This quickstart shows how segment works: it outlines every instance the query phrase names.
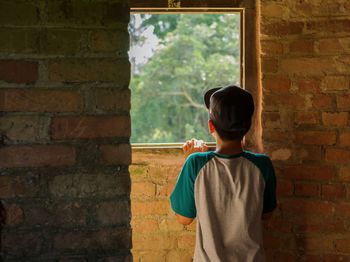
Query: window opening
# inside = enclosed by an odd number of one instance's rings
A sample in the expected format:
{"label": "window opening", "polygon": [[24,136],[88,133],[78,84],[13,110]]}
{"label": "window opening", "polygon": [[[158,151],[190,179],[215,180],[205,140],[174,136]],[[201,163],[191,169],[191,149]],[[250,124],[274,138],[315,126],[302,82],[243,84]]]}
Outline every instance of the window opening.
{"label": "window opening", "polygon": [[131,111],[132,127],[131,141],[134,145],[155,143],[159,146],[175,146],[192,137],[200,138],[208,142],[214,141],[207,129],[208,114],[203,102],[203,94],[207,89],[217,86],[242,83],[243,67],[241,22],[242,18],[242,10],[224,11],[226,12],[189,12],[185,13],[135,12],[131,14],[129,30],[131,38],[129,55],[132,68],[132,74],[130,87],[132,92],[132,107]]}

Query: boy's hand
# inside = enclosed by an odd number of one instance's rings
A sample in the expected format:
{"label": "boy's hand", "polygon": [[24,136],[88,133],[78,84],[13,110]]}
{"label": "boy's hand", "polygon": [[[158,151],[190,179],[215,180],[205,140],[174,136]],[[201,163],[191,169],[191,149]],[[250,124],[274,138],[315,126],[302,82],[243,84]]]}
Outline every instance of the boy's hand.
{"label": "boy's hand", "polygon": [[208,147],[204,142],[199,146],[197,148],[196,144],[196,140],[198,145],[198,140],[197,140],[193,138],[193,139],[186,141],[182,147],[184,154],[185,158],[186,158],[191,154],[197,152],[204,152],[208,151]]}

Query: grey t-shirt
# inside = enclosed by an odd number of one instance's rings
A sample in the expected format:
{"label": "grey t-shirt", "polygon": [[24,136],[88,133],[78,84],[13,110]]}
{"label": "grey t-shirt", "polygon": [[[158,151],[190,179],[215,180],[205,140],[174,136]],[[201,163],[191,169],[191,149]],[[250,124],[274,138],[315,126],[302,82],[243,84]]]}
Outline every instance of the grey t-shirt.
{"label": "grey t-shirt", "polygon": [[235,155],[224,155],[213,152],[194,153],[188,157],[181,171],[174,189],[170,197],[172,209],[178,214],[191,218],[197,217],[196,244],[195,248],[194,261],[207,262],[229,262],[236,261],[240,262],[265,261],[262,236],[261,214],[273,211],[276,207],[276,178],[272,164],[268,156],[245,151]]}

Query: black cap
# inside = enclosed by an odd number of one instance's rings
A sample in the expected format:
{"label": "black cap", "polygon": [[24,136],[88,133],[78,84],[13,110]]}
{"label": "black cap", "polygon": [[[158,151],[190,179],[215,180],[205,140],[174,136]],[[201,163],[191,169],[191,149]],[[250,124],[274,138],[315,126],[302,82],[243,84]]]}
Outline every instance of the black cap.
{"label": "black cap", "polygon": [[227,133],[234,132],[239,132],[246,133],[250,129],[251,123],[251,119],[254,112],[254,103],[252,95],[247,91],[239,87],[232,85],[228,85],[230,86],[214,88],[209,90],[205,93],[204,98],[205,104],[209,111],[210,119],[213,121],[215,128]]}

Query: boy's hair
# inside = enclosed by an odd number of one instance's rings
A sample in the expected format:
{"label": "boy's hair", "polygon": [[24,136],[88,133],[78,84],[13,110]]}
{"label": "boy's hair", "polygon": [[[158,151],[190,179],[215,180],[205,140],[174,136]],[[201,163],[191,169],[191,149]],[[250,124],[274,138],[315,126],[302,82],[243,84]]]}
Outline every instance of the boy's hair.
{"label": "boy's hair", "polygon": [[247,91],[237,86],[229,85],[230,86],[214,88],[207,91],[204,96],[204,100],[209,112],[209,116],[213,123],[218,134],[223,141],[237,140],[241,140],[251,127],[251,119],[254,112],[254,103],[252,95]]}

